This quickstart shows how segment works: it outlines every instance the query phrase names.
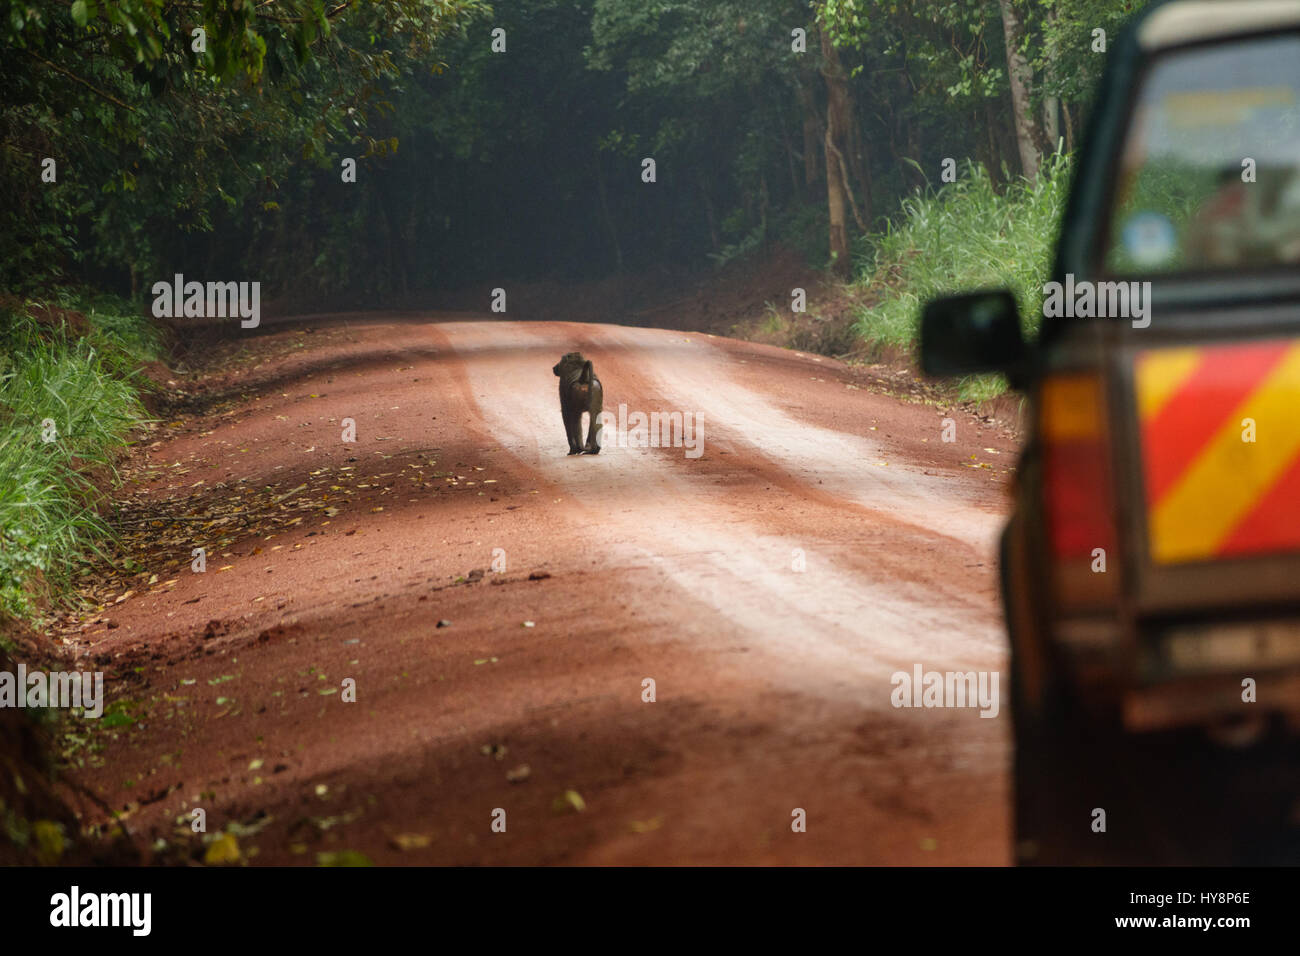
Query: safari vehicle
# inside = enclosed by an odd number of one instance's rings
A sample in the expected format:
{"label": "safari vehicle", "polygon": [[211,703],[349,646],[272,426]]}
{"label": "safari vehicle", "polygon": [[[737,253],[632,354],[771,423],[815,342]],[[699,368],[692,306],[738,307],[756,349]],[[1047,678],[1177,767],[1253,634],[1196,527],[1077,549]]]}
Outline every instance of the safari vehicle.
{"label": "safari vehicle", "polygon": [[1091,287],[1113,306],[1149,290],[1143,309],[1099,318],[1045,314],[1036,341],[1024,342],[1015,299],[1006,291],[976,292],[930,302],[922,315],[922,366],[933,376],[1002,372],[1027,398],[1027,439],[1017,473],[1013,513],[1001,539],[1001,585],[1011,648],[1014,723],[1016,852],[1019,863],[1300,863],[1300,281],[1300,3],[1295,0],[1168,0],[1145,10],[1113,48],[1076,165],[1051,277],[1068,291]]}

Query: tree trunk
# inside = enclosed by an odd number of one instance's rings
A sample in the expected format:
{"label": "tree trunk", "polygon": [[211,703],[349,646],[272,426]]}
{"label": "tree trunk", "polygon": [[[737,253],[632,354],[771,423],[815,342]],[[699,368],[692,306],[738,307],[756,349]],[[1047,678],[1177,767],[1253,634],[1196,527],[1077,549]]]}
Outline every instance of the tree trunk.
{"label": "tree trunk", "polygon": [[997,134],[998,126],[995,119],[992,101],[986,97],[983,102],[983,108],[985,121],[982,125],[986,132],[990,161],[986,166],[995,192],[1001,194],[1004,183],[1003,170],[1003,157],[999,138]]}
{"label": "tree trunk", "polygon": [[1048,43],[1045,53],[1045,80],[1048,93],[1043,99],[1043,128],[1046,139],[1046,149],[1050,154],[1057,151],[1060,139],[1060,97],[1053,92],[1059,89],[1056,65],[1059,60],[1059,52],[1057,43],[1059,14],[1055,9],[1050,9],[1046,12],[1044,31]]}
{"label": "tree trunk", "polygon": [[849,99],[846,79],[836,51],[828,34],[823,30],[820,35],[823,64],[822,70],[827,92],[826,130],[824,135],[829,223],[829,241],[833,271],[846,276],[851,270],[846,219],[846,208],[850,194],[847,165],[844,158],[849,122]]}
{"label": "tree trunk", "polygon": [[390,302],[392,294],[397,287],[399,270],[398,257],[401,241],[388,193],[381,182],[374,197],[384,224],[385,245],[384,265],[372,278],[375,284],[374,291],[384,297],[385,301]]}
{"label": "tree trunk", "polygon": [[417,248],[419,217],[419,207],[415,202],[411,203],[403,237],[402,274],[402,292],[404,296],[409,296],[413,278],[418,282],[418,277],[414,277],[415,269],[413,250]]}
{"label": "tree trunk", "polygon": [[858,185],[861,212],[864,219],[868,224],[872,217],[872,182],[869,165],[866,158],[866,149],[859,118],[855,109],[851,110],[849,116],[848,158],[854,182]]}
{"label": "tree trunk", "polygon": [[[664,242],[662,256],[662,261],[673,261],[673,248],[676,217],[676,202],[669,201],[660,204],[665,213]],[[671,183],[672,175],[664,177],[664,189],[671,196]]]}
{"label": "tree trunk", "polygon": [[[889,99],[889,108],[893,119],[891,123],[891,149],[906,182],[916,189],[924,189],[929,181],[926,175],[912,163],[921,162],[921,152],[918,146],[913,107],[914,100],[910,78],[905,68],[898,71],[896,79],[896,91]],[[904,162],[905,157],[913,162]]]}
{"label": "tree trunk", "polygon": [[1008,71],[1013,107],[1017,143],[1023,175],[1030,180],[1036,179],[1040,158],[1037,144],[1041,136],[1031,103],[1032,69],[1020,48],[1024,37],[1024,27],[1013,0],[999,0],[1004,33]]}
{"label": "tree trunk", "polygon": [[[850,263],[848,237],[845,218],[846,210],[846,199],[842,184],[843,180],[839,173],[837,161],[833,152],[827,148],[826,153],[826,171],[829,220],[829,247],[832,258],[832,270],[842,275],[847,275],[850,270]],[[826,135],[828,145],[830,141],[829,128]]]}
{"label": "tree trunk", "polygon": [[[906,149],[906,156],[919,164],[922,153],[918,144],[916,127],[910,116],[905,114],[903,119]],[[918,188],[924,188],[929,181],[925,174],[910,164],[905,164],[906,170],[910,171],[910,175],[914,184]]]}
{"label": "tree trunk", "polygon": [[597,155],[595,165],[599,200],[602,217],[609,233],[615,256],[616,270],[620,275],[623,271],[623,256],[616,226],[609,209],[603,170],[599,155]]}
{"label": "tree trunk", "polygon": [[778,127],[781,131],[784,149],[786,154],[792,186],[791,195],[797,197],[801,194],[801,188],[797,173],[794,150],[785,118],[778,112],[776,119]]}
{"label": "tree trunk", "polygon": [[820,176],[818,160],[818,147],[821,137],[816,100],[810,87],[802,82],[798,86],[798,92],[803,111],[803,151],[805,186],[811,187],[816,184]]}
{"label": "tree trunk", "polygon": [[720,237],[717,229],[715,211],[708,189],[707,179],[702,167],[699,174],[699,180],[710,238],[712,250],[715,254],[720,253]]}

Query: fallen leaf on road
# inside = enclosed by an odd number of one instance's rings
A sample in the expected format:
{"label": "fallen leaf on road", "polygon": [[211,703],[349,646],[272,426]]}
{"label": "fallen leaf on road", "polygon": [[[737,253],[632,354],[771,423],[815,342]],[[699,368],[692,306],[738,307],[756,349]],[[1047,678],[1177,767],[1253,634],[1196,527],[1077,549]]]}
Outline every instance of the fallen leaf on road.
{"label": "fallen leaf on road", "polygon": [[38,860],[45,865],[51,865],[58,862],[64,851],[65,843],[62,824],[47,820],[38,820],[32,826],[33,833],[36,838]]}
{"label": "fallen leaf on road", "polygon": [[240,858],[240,851],[237,840],[232,834],[222,833],[208,847],[204,856],[204,863],[210,865],[222,865],[237,862]]}
{"label": "fallen leaf on road", "polygon": [[318,852],[317,857],[318,866],[325,867],[370,867],[374,865],[368,857],[357,851],[345,850],[336,852]]}
{"label": "fallen leaf on road", "polygon": [[428,834],[412,833],[395,835],[390,841],[395,848],[404,851],[428,847],[431,842],[431,838]]}
{"label": "fallen leaf on road", "polygon": [[567,790],[564,794],[558,797],[553,801],[552,808],[554,812],[561,813],[571,810],[577,812],[583,812],[586,808],[585,802],[581,796],[575,790]]}

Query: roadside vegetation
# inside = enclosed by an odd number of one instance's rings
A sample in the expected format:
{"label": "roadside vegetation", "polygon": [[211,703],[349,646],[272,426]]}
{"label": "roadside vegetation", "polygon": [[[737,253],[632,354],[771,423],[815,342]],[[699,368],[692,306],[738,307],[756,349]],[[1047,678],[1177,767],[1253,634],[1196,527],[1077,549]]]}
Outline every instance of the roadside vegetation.
{"label": "roadside vegetation", "polygon": [[115,455],[127,444],[129,431],[146,418],[139,391],[146,385],[139,364],[159,358],[162,344],[158,331],[129,302],[105,297],[86,299],[67,293],[55,301],[13,300],[0,304],[0,618],[34,618],[45,600],[59,595],[71,582],[79,564],[110,532],[97,511],[97,482],[115,480]]}
{"label": "roadside vegetation", "polygon": [[[139,309],[124,300],[65,289],[41,299],[0,296],[0,671],[13,673],[17,657],[37,666],[44,654],[15,646],[18,621],[40,626],[42,615],[65,596],[84,565],[112,536],[100,512],[116,477],[115,463],[133,428],[145,421],[143,363],[159,359],[165,346],[161,334]],[[0,759],[8,769],[0,778],[0,865],[133,861],[132,848],[118,840],[85,840],[76,816],[55,789],[51,774],[56,718],[52,708],[0,708]]]}
{"label": "roadside vegetation", "polygon": [[[1036,335],[1041,314],[1043,284],[1047,281],[1068,185],[1070,159],[1058,153],[1045,160],[1035,181],[1019,179],[998,192],[983,165],[966,164],[955,182],[914,194],[902,202],[900,215],[882,231],[864,239],[866,267],[854,284],[866,292],[854,328],[865,344],[913,353],[917,344],[920,310],[926,301],[950,293],[1006,286],[1017,296],[1026,337]],[[996,375],[966,378],[957,385],[961,399],[984,400],[1005,391],[1005,381]]]}

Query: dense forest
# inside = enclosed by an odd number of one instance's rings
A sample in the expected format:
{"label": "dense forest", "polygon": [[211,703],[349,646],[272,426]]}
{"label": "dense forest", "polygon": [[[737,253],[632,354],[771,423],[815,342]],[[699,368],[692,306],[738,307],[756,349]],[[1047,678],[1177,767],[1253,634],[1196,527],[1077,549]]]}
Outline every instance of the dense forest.
{"label": "dense forest", "polygon": [[141,298],[153,282],[178,272],[223,280],[259,279],[271,297],[301,295],[373,304],[488,280],[592,278],[668,262],[693,268],[754,253],[774,239],[804,236],[812,261],[847,274],[873,234],[898,215],[903,196],[951,181],[955,168],[982,167],[995,191],[1017,176],[1034,180],[1046,155],[1072,149],[1110,38],[1140,4],[1123,0],[650,0],[527,0],[491,6],[479,0],[234,0],[215,2],[4,0],[0,7],[0,185],[8,199],[0,213],[0,288],[27,294],[68,283]]}

